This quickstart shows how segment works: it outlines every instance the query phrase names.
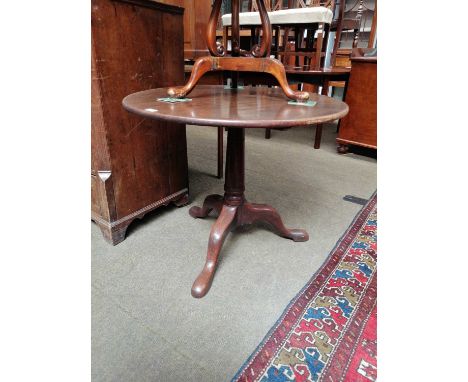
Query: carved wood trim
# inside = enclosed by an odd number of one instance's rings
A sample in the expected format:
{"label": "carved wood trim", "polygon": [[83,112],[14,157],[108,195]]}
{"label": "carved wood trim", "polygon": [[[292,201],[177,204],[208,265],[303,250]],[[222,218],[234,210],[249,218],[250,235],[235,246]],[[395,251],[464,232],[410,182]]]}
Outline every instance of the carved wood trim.
{"label": "carved wood trim", "polygon": [[258,6],[261,20],[263,36],[260,47],[257,44],[253,46],[251,50],[251,54],[255,57],[269,57],[271,48],[272,36],[272,30],[271,25],[268,14],[265,4],[264,0],[258,0]]}
{"label": "carved wood trim", "polygon": [[284,66],[279,60],[271,58],[239,57],[220,57],[206,56],[198,59],[195,63],[189,80],[185,86],[168,88],[168,95],[171,97],[182,98],[189,94],[202,76],[209,71],[226,70],[244,72],[264,72],[273,75],[277,80],[283,91],[288,98],[295,100],[299,102],[303,102],[309,99],[309,93],[300,91],[293,91],[290,87],[288,83]]}
{"label": "carved wood trim", "polygon": [[[264,0],[265,6],[268,12],[269,11],[280,9],[281,5],[281,0]],[[259,10],[258,3],[257,5],[258,0],[252,0],[251,10],[252,12],[259,11]]]}
{"label": "carved wood trim", "polygon": [[218,21],[220,14],[222,4],[222,0],[215,0],[212,6],[212,10],[210,16],[207,26],[206,39],[207,46],[209,51],[210,51],[211,55],[219,57],[226,55],[226,48],[222,45],[218,45],[216,42],[216,33]]}
{"label": "carved wood trim", "polygon": [[137,218],[141,218],[147,213],[154,209],[163,205],[166,205],[173,201],[178,199],[185,194],[188,194],[188,187],[181,190],[162,199],[157,201],[122,218],[115,221],[110,222],[104,219],[96,213],[92,211],[92,220],[96,221],[97,223],[101,224],[107,228],[113,229],[119,226],[127,224],[127,225],[132,221]]}
{"label": "carved wood trim", "polygon": [[333,10],[335,4],[335,0],[295,0],[293,5],[292,8],[297,8],[316,7],[321,6],[329,8]]}

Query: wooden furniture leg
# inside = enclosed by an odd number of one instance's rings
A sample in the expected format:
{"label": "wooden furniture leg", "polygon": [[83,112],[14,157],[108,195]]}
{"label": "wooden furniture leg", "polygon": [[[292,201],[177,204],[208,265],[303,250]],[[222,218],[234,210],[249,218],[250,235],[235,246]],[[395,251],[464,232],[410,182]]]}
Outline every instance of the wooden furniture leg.
{"label": "wooden furniture leg", "polygon": [[323,124],[317,124],[316,127],[315,137],[314,144],[314,149],[320,149],[322,133],[323,128]]}
{"label": "wooden furniture leg", "polygon": [[227,234],[235,228],[259,222],[265,223],[272,227],[275,233],[283,237],[291,239],[297,242],[306,241],[310,238],[306,231],[299,229],[289,229],[285,227],[279,214],[273,207],[267,205],[248,203],[244,195],[245,188],[244,184],[245,172],[244,168],[245,154],[245,130],[240,128],[228,128],[228,134],[226,160],[225,183],[224,188],[225,192],[224,196],[218,195],[211,195],[206,198],[202,207],[193,207],[188,211],[192,217],[199,218],[206,217],[212,209],[219,212],[219,216],[213,226],[210,233],[206,260],[203,269],[193,284],[191,292],[193,297],[200,298],[206,295],[212,284],[218,261],[219,254]]}
{"label": "wooden furniture leg", "polygon": [[122,224],[117,227],[112,227],[112,225],[104,221],[99,220],[95,218],[94,220],[100,229],[103,236],[105,240],[109,243],[113,245],[117,245],[125,239],[126,232],[129,225],[130,225],[131,221],[127,222],[127,224]]}
{"label": "wooden furniture leg", "polygon": [[184,86],[178,87],[172,87],[168,89],[168,96],[176,98],[182,98],[188,95],[193,89],[202,76],[210,71],[254,72],[269,73],[275,77],[286,96],[291,99],[300,102],[306,102],[309,98],[309,93],[305,92],[292,90],[288,83],[284,66],[281,62],[275,59],[271,58],[239,57],[217,57],[205,56],[196,60],[193,67],[191,75],[188,82]]}
{"label": "wooden furniture leg", "polygon": [[[314,149],[320,149],[321,141],[322,136],[323,124],[317,124],[314,145]],[[323,81],[322,87],[321,94],[327,96],[328,94],[329,82],[328,78]]]}
{"label": "wooden furniture leg", "polygon": [[213,194],[206,197],[202,207],[194,206],[190,208],[189,213],[191,217],[198,218],[203,218],[207,217],[209,213],[213,210],[219,215],[221,211],[223,204],[223,198],[221,195]]}
{"label": "wooden furniture leg", "polygon": [[265,139],[270,139],[271,137],[271,130],[270,128],[266,128],[265,131]]}
{"label": "wooden furniture leg", "polygon": [[224,178],[223,177],[223,129],[222,127],[218,127],[218,156],[217,171],[217,175],[218,179]]}
{"label": "wooden furniture leg", "polygon": [[272,38],[272,30],[264,0],[258,0],[257,3],[261,21],[262,37],[259,44],[253,46],[249,52],[241,50],[240,45],[240,36],[239,15],[240,7],[239,0],[231,0],[231,7],[232,23],[231,30],[231,43],[232,47],[231,52],[232,57],[226,57],[226,50],[224,46],[217,44],[216,37],[216,29],[221,8],[222,0],[215,0],[212,7],[212,11],[208,22],[206,36],[207,46],[211,56],[203,57],[197,59],[193,67],[191,75],[188,82],[183,87],[172,87],[168,89],[168,96],[176,98],[183,98],[189,94],[203,75],[209,71],[256,72],[265,72],[274,76],[277,80],[283,91],[288,98],[300,102],[306,102],[309,98],[309,93],[291,90],[286,77],[286,73],[283,65],[280,61],[270,58],[270,54]]}
{"label": "wooden furniture leg", "polygon": [[190,93],[203,75],[208,72],[212,70],[212,57],[208,56],[197,58],[194,64],[190,77],[188,81],[184,86],[180,87],[173,87],[168,89],[168,96],[176,98],[183,98]]}
{"label": "wooden furniture leg", "polygon": [[209,290],[217,267],[219,253],[226,237],[234,222],[238,206],[231,206],[223,205],[220,216],[212,227],[210,233],[208,245],[208,250],[205,265],[202,271],[196,279],[192,286],[191,293],[193,297],[198,298],[204,297]]}
{"label": "wooden furniture leg", "polygon": [[309,237],[308,233],[304,230],[300,229],[289,229],[285,227],[279,214],[274,208],[268,205],[264,204],[245,203],[242,207],[242,212],[237,223],[238,226],[249,225],[258,222],[262,222],[266,223],[273,228],[274,231],[280,236],[291,239],[294,241],[299,242],[307,241]]}
{"label": "wooden furniture leg", "polygon": [[349,146],[344,144],[339,144],[337,148],[337,152],[340,154],[344,154],[348,153],[349,149]]}
{"label": "wooden furniture leg", "polygon": [[[342,99],[344,103],[346,99],[346,97],[349,81],[349,77],[347,81],[345,81],[345,85],[343,90],[343,94]],[[338,122],[336,132],[338,133],[340,128],[341,122],[341,118]]]}

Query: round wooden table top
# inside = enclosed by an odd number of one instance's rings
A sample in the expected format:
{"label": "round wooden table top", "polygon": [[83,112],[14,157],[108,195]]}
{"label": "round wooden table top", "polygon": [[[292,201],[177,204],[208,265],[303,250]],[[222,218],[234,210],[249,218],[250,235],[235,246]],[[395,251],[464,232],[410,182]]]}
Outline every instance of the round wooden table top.
{"label": "round wooden table top", "polygon": [[348,112],[348,107],[344,102],[328,97],[312,93],[309,100],[317,102],[315,106],[295,105],[287,104],[290,100],[285,96],[280,88],[256,87],[247,87],[239,89],[226,89],[221,85],[198,85],[188,96],[192,101],[172,103],[159,101],[156,99],[167,97],[167,88],[158,88],[131,94],[124,98],[122,102],[125,109],[131,112],[146,118],[198,125],[250,128],[279,127],[289,127],[327,122],[344,117]]}

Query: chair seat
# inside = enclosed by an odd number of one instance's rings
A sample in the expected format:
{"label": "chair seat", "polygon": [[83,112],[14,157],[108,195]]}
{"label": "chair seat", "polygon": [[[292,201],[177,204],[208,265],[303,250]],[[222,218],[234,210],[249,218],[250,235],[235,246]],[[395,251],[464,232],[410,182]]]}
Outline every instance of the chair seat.
{"label": "chair seat", "polygon": [[[241,26],[244,25],[248,25],[257,26],[261,25],[261,21],[260,17],[259,12],[241,12],[239,15],[239,23]],[[227,26],[231,26],[232,24],[232,15],[230,14],[226,14],[222,16],[222,24],[224,27]],[[270,18],[272,12],[268,12]]]}
{"label": "chair seat", "polygon": [[[303,24],[326,23],[331,24],[333,17],[333,12],[329,9],[325,7],[310,7],[308,8],[298,8],[274,11],[272,12],[268,12],[269,17],[272,25],[292,25]],[[261,26],[261,21],[259,12],[241,12],[239,15],[239,24],[242,26]],[[224,27],[232,25],[232,14],[226,14],[222,16],[222,24]]]}
{"label": "chair seat", "polygon": [[329,8],[323,7],[311,7],[307,8],[296,8],[292,9],[280,10],[272,12],[270,18],[271,24],[278,25],[310,24],[319,23],[324,23],[331,24],[333,17],[333,12]]}

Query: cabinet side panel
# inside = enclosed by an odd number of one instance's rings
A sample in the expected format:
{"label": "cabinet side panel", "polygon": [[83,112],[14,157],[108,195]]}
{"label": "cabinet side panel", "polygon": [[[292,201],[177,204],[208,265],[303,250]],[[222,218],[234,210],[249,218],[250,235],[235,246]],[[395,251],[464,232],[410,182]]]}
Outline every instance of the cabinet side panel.
{"label": "cabinet side panel", "polygon": [[[110,156],[107,144],[107,140],[105,124],[102,107],[102,99],[100,89],[100,79],[101,77],[96,65],[96,58],[93,45],[92,50],[91,73],[91,173],[91,204],[92,216],[97,216],[107,221],[110,221],[116,218],[115,204],[113,196],[112,181],[110,180],[111,172]],[[106,174],[103,179],[100,175],[103,171]]]}
{"label": "cabinet side panel", "polygon": [[348,115],[342,119],[338,138],[348,141],[362,144],[368,147],[377,147],[377,63],[353,62],[346,98],[345,102],[348,104],[350,110]]}
{"label": "cabinet side panel", "polygon": [[206,34],[206,30],[211,10],[212,0],[184,0],[185,11],[184,16],[184,53],[186,59],[195,59],[204,55],[209,55],[205,38]]}
{"label": "cabinet side panel", "polygon": [[[153,88],[183,84],[183,15],[124,2],[105,0],[92,0],[92,30],[97,69],[99,73],[103,115],[105,121],[112,171],[114,197],[116,204],[117,219],[120,219],[157,201],[171,195],[171,148],[179,142],[169,142],[169,129],[184,130],[181,146],[185,145],[185,126],[146,120],[130,114],[124,110],[121,103],[123,98],[130,93]],[[186,172],[181,183],[188,184]]]}

